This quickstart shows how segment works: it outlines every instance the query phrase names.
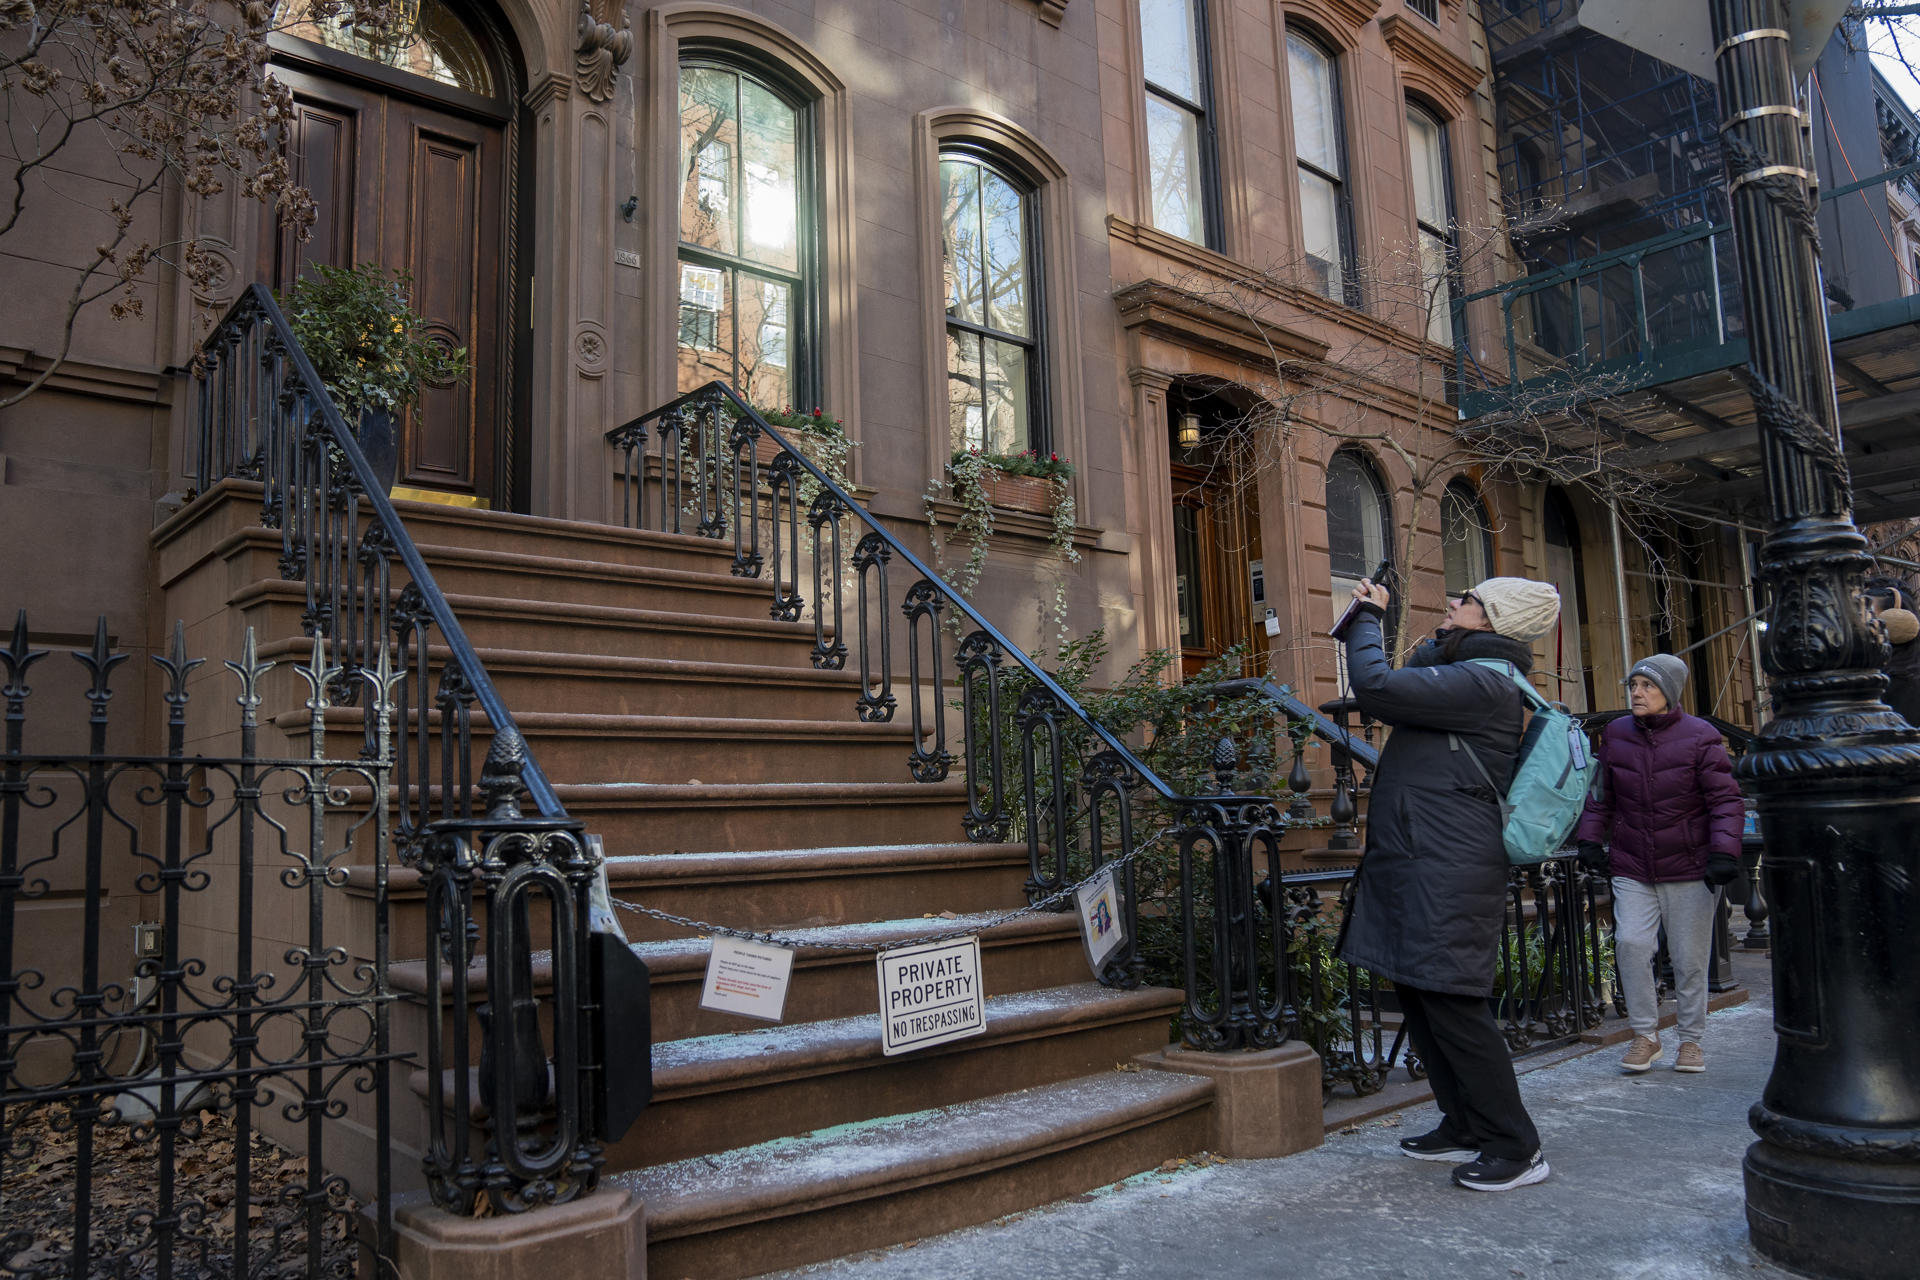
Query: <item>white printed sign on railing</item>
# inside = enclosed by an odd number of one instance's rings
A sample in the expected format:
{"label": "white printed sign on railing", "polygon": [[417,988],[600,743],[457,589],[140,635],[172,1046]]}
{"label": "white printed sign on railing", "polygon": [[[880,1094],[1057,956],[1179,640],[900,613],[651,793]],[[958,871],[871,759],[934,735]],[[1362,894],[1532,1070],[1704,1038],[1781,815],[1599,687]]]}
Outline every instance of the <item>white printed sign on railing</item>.
{"label": "white printed sign on railing", "polygon": [[795,953],[791,948],[717,936],[710,944],[710,957],[700,1004],[701,1008],[777,1022],[782,1018]]}
{"label": "white printed sign on railing", "polygon": [[970,936],[963,939],[915,945],[878,953],[877,963],[884,1055],[892,1056],[985,1032],[978,937]]}

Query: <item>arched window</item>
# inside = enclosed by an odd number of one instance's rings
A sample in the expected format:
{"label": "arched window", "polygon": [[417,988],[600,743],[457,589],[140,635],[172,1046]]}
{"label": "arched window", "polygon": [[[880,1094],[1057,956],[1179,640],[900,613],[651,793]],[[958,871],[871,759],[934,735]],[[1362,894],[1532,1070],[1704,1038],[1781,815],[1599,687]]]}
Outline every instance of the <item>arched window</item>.
{"label": "arched window", "polygon": [[351,26],[344,11],[324,19],[313,19],[304,0],[289,9],[288,19],[282,29],[285,34],[378,63],[391,68],[486,97],[495,96],[495,78],[482,40],[441,0],[419,0],[412,21],[400,20],[391,31],[375,34]]}
{"label": "arched window", "polygon": [[1002,454],[1051,449],[1044,411],[1044,364],[1039,322],[1038,224],[1031,187],[977,151],[949,146],[940,152],[939,173],[950,431],[952,448]]}
{"label": "arched window", "polygon": [[1341,603],[1354,586],[1390,555],[1392,513],[1387,491],[1373,467],[1357,449],[1340,449],[1329,461],[1326,474],[1326,508],[1332,585],[1336,601]]}
{"label": "arched window", "polygon": [[1289,81],[1303,239],[1303,260],[1312,285],[1328,298],[1356,306],[1360,304],[1353,273],[1352,226],[1338,65],[1334,56],[1311,38],[1290,30],[1287,35]]}
{"label": "arched window", "polygon": [[1493,549],[1490,527],[1484,508],[1471,486],[1456,480],[1448,485],[1442,497],[1441,510],[1445,589],[1449,597],[1456,597],[1492,575]]}
{"label": "arched window", "polygon": [[731,382],[753,405],[774,408],[813,403],[817,384],[812,338],[814,254],[811,249],[813,148],[810,110],[752,71],[706,58],[690,58],[680,63],[680,126],[678,388],[686,391],[717,378]]}
{"label": "arched window", "polygon": [[1422,283],[1420,304],[1428,308],[1426,329],[1429,340],[1451,347],[1455,340],[1452,319],[1452,303],[1456,293],[1454,274],[1457,258],[1449,167],[1450,156],[1445,125],[1436,115],[1411,101],[1407,108],[1408,143],[1413,183],[1414,211],[1418,230]]}

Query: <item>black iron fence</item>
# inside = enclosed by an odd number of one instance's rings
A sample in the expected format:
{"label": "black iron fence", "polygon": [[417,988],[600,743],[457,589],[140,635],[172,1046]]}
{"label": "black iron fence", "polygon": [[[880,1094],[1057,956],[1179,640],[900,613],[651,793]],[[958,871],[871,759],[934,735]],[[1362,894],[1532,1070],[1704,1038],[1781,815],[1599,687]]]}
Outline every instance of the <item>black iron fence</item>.
{"label": "black iron fence", "polygon": [[[85,670],[82,706],[35,700],[28,677],[48,653],[30,648],[24,611],[0,655],[6,704],[5,755],[0,758],[0,1275],[19,1277],[353,1275],[358,1264],[358,1213],[365,1202],[372,1258],[392,1258],[390,1153],[395,1067],[387,970],[386,845],[392,772],[390,673],[329,667],[321,646],[273,692],[249,631],[241,657],[198,681],[179,626],[160,667],[166,747],[156,756],[117,754],[109,744],[137,733],[149,708],[113,704],[115,670],[131,656],[110,646],[103,618],[90,648],[67,655]],[[306,755],[276,759],[259,744],[262,701],[292,702],[303,695],[312,717]],[[358,684],[372,724],[367,754],[334,756],[324,730],[332,695],[349,681]],[[347,867],[365,866],[374,889],[363,903],[348,902]],[[232,750],[189,752],[189,714],[198,736],[221,735]],[[28,744],[78,739],[77,751],[37,751]]]}
{"label": "black iron fence", "polygon": [[[1624,1016],[1612,942],[1609,901],[1604,879],[1584,871],[1570,851],[1532,867],[1511,869],[1492,1007],[1510,1049],[1517,1054],[1561,1045],[1598,1026],[1609,1013]],[[1294,874],[1282,880],[1278,910],[1287,918],[1295,989],[1299,992],[1301,1038],[1321,1055],[1326,1092],[1343,1083],[1359,1094],[1377,1092],[1396,1063],[1417,1077],[1425,1074],[1400,1031],[1397,999],[1389,983],[1336,958],[1333,948],[1341,913],[1338,900],[1355,872],[1345,869]],[[1263,885],[1263,901],[1273,903],[1272,890]]]}
{"label": "black iron fence", "polygon": [[[390,761],[390,806],[380,808],[382,850],[390,825],[395,857],[425,881],[430,903],[426,1174],[437,1203],[459,1214],[471,1211],[483,1194],[496,1211],[514,1211],[582,1196],[595,1184],[612,1081],[600,1070],[605,994],[579,959],[591,946],[587,892],[599,859],[559,801],[387,495],[350,425],[343,420],[269,291],[254,284],[206,338],[199,360],[197,475],[203,502],[221,482],[258,482],[261,524],[281,532],[281,576],[304,585],[301,627],[323,647],[332,703],[366,710],[363,754]],[[558,1013],[548,1034],[535,1015],[531,972],[536,918],[550,922],[539,947],[557,956],[546,998]],[[386,722],[365,702],[368,670],[391,671],[391,741],[374,741]],[[645,1063],[630,1063],[621,1084],[645,1092]],[[536,816],[521,817],[517,797],[524,789]],[[483,1000],[467,980],[477,959]],[[481,758],[479,729],[492,733],[487,757]]]}

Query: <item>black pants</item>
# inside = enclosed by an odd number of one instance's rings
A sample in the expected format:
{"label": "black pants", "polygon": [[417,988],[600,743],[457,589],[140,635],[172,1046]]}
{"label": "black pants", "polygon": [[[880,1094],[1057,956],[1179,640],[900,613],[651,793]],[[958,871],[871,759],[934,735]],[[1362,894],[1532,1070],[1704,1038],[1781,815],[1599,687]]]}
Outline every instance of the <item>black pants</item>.
{"label": "black pants", "polygon": [[1443,1115],[1441,1128],[1448,1136],[1479,1149],[1486,1156],[1527,1160],[1540,1146],[1538,1134],[1522,1103],[1509,1051],[1485,997],[1438,993],[1396,986],[1411,1046],[1426,1068],[1435,1099]]}

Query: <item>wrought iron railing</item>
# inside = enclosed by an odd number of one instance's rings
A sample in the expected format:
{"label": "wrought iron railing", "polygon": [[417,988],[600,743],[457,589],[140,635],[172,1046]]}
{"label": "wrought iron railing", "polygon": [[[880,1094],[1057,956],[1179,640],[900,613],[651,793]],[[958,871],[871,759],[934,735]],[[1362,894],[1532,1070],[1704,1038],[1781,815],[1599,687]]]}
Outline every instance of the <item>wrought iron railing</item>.
{"label": "wrought iron railing", "polygon": [[[353,1274],[359,1255],[359,1198],[368,1204],[378,1277],[397,1276],[390,1189],[393,1047],[385,861],[376,857],[373,912],[345,900],[343,866],[387,837],[392,701],[381,672],[332,670],[319,643],[297,674],[314,720],[304,756],[276,757],[260,744],[260,706],[293,682],[257,656],[251,628],[228,683],[207,681],[196,699],[182,626],[165,655],[154,655],[165,718],[165,749],[154,756],[118,754],[110,744],[141,736],[151,709],[134,703],[112,716],[114,670],[131,656],[110,646],[103,617],[90,648],[69,653],[87,673],[83,697],[61,706],[33,698],[27,675],[48,653],[32,649],[24,610],[0,656],[7,721],[0,765],[0,1274],[34,1280],[93,1276],[232,1277]],[[332,692],[348,677],[363,685],[375,750],[356,759],[330,755],[324,724]],[[237,751],[207,755],[187,751],[188,710],[203,729],[224,705]],[[30,752],[26,739],[82,743],[80,752]],[[47,933],[65,909],[72,928]],[[361,1171],[351,1188],[342,1167]]]}
{"label": "wrought iron railing", "polygon": [[[723,384],[716,381],[606,433],[621,492],[622,523],[634,528],[731,542],[733,574],[767,580],[772,619],[811,623],[811,661],[816,668],[839,670],[855,663],[860,677],[850,710],[862,721],[891,722],[904,699],[912,730],[909,775],[923,784],[943,781],[963,765],[966,833],[973,841],[1025,838],[1031,901],[1051,896],[1081,877],[1111,865],[1129,926],[1127,943],[1107,964],[1101,980],[1125,986],[1142,980],[1137,857],[1170,857],[1187,994],[1181,1022],[1185,1043],[1208,1050],[1275,1044],[1292,1032],[1281,925],[1252,907],[1256,861],[1277,876],[1284,816],[1268,797],[1235,793],[1238,748],[1222,739],[1199,793],[1188,794],[1165,781],[1114,731],[1095,720],[1058,681],[879,521],[801,447]],[[1027,690],[1008,708],[1001,688],[1015,669]],[[945,636],[960,636],[949,659]]]}
{"label": "wrought iron railing", "polygon": [[[1452,300],[1455,331],[1465,333],[1467,310],[1492,300],[1499,305],[1505,368],[1496,371],[1483,368],[1464,342],[1455,346],[1455,371],[1460,419],[1469,420],[1524,402],[1539,407],[1562,395],[1570,406],[1585,399],[1613,396],[1741,363],[1745,360],[1737,279],[1732,270],[1732,226],[1726,222],[1703,222]],[[1835,341],[1914,320],[1920,307],[1912,296],[1845,310],[1829,319]],[[1892,169],[1820,193],[1822,202],[1840,200],[1920,172],[1920,163]]]}
{"label": "wrought iron railing", "polygon": [[[1517,1055],[1559,1045],[1597,1026],[1609,1011],[1624,1017],[1609,928],[1604,923],[1605,881],[1582,870],[1570,850],[1535,866],[1510,869],[1501,946],[1490,1002],[1510,1050]],[[1367,971],[1337,959],[1333,947],[1339,913],[1334,903],[1355,873],[1352,868],[1295,874],[1282,881],[1279,911],[1287,918],[1294,980],[1300,1007],[1301,1038],[1322,1057],[1325,1092],[1344,1084],[1360,1095],[1377,1092],[1396,1063],[1417,1077],[1425,1074],[1405,1040],[1392,987]],[[1276,910],[1271,888],[1262,886],[1266,909]]]}
{"label": "wrought iron railing", "polygon": [[[549,1050],[531,1013],[529,906],[538,898],[549,908],[556,956],[584,948],[594,856],[518,732],[517,726],[364,453],[268,290],[253,284],[209,334],[199,355],[198,486],[202,494],[229,477],[260,482],[260,523],[281,533],[280,573],[305,587],[301,628],[324,645],[336,705],[359,704],[366,670],[395,672],[391,791],[394,849],[425,880],[431,905],[429,960],[450,970],[448,984],[430,989],[428,1182],[440,1204],[464,1214],[484,1191],[497,1211],[581,1196],[593,1187],[603,1135],[591,1085],[604,1083],[595,1058],[603,993],[589,990],[580,965],[556,963],[549,1001],[560,1011]],[[500,899],[482,956],[488,1000],[471,1000],[466,973],[479,948],[475,897]],[[484,1148],[475,1149],[469,1129],[475,1092],[487,1102]],[[481,1023],[479,1072],[468,1075],[468,1021]],[[491,730],[490,768],[476,769],[476,727]],[[514,796],[524,787],[538,819],[521,819]],[[446,998],[451,1043],[438,1031],[441,999]],[[366,715],[367,752],[373,751],[378,716]]]}
{"label": "wrought iron railing", "polygon": [[[1351,719],[1359,704],[1350,697],[1332,700],[1314,709],[1285,687],[1265,678],[1222,682],[1214,688],[1222,697],[1261,696],[1271,702],[1295,724],[1306,726],[1310,735],[1328,745],[1336,787],[1328,813],[1334,829],[1327,846],[1331,852],[1359,852],[1358,833],[1359,802],[1380,758],[1372,741],[1373,721],[1364,719],[1361,738],[1355,739]],[[1308,820],[1315,816],[1305,796],[1311,785],[1304,764],[1303,742],[1296,737],[1288,787],[1296,796],[1289,816]],[[1363,778],[1355,766],[1366,771]]]}

